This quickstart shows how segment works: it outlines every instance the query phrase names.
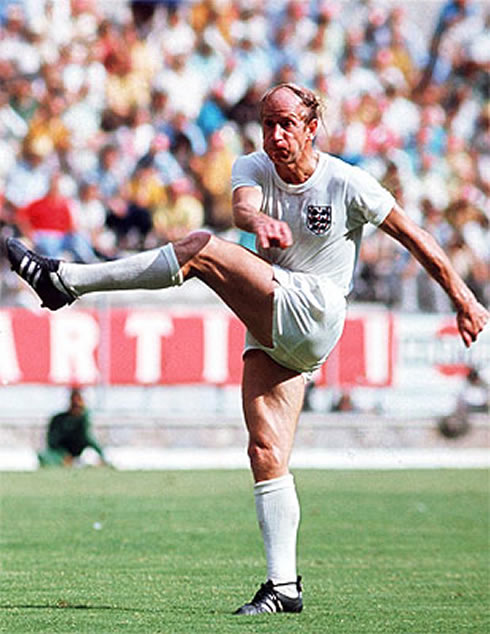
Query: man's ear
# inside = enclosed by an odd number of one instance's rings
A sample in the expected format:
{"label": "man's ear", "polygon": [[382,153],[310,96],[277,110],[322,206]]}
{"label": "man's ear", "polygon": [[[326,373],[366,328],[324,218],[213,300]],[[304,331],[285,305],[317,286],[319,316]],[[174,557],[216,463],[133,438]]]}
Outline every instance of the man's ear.
{"label": "man's ear", "polygon": [[308,136],[312,141],[315,137],[317,132],[318,126],[318,118],[317,120],[316,118],[311,120],[308,124]]}

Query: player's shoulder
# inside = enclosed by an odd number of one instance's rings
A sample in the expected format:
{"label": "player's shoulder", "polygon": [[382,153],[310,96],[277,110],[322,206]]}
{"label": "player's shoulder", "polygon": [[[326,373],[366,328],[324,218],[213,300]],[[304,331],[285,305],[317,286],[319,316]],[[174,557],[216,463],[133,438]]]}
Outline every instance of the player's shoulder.
{"label": "player's shoulder", "polygon": [[264,151],[258,151],[238,157],[233,164],[232,173],[232,189],[242,186],[257,186],[261,187],[268,177],[271,163]]}
{"label": "player's shoulder", "polygon": [[326,166],[330,172],[341,177],[347,177],[353,173],[356,173],[360,168],[356,166],[337,156],[326,153],[323,153],[323,158]]}
{"label": "player's shoulder", "polygon": [[376,180],[370,173],[361,167],[354,165],[339,157],[328,154],[325,154],[325,162],[330,174],[330,177],[342,181],[361,186],[368,183],[371,184]]}
{"label": "player's shoulder", "polygon": [[235,166],[245,168],[266,169],[270,166],[271,162],[266,153],[262,150],[258,150],[244,155],[242,155],[235,159]]}

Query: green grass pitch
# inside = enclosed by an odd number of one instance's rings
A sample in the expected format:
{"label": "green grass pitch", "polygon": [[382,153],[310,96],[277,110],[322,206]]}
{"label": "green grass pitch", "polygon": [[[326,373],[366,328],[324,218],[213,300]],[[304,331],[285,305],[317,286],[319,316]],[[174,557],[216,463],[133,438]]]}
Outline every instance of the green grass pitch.
{"label": "green grass pitch", "polygon": [[69,632],[99,634],[120,632],[148,634],[290,632],[326,633],[453,634],[489,633],[489,519],[488,472],[483,470],[397,471],[390,472],[296,471],[296,479],[302,506],[298,569],[305,579],[305,609],[301,615],[232,616],[231,612],[252,596],[265,575],[262,547],[256,523],[250,475],[244,471],[123,472],[103,469],[47,470],[34,473],[0,474],[1,500],[0,512],[1,564],[0,631],[11,634],[32,632],[52,634]]}

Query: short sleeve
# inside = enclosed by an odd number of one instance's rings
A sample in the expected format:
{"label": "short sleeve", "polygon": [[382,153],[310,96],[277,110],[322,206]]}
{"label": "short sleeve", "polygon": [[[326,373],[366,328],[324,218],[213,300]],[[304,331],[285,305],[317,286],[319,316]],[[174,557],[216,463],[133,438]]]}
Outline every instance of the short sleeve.
{"label": "short sleeve", "polygon": [[235,160],[232,169],[232,176],[231,178],[232,190],[245,186],[262,188],[263,187],[265,167],[262,153],[257,152],[242,156],[241,156]]}
{"label": "short sleeve", "polygon": [[369,222],[377,226],[383,222],[392,209],[395,204],[395,200],[391,193],[381,185],[380,185],[376,179],[366,172],[356,167],[353,167],[349,176],[347,192],[348,198],[347,204],[350,215],[356,216],[358,221]]}

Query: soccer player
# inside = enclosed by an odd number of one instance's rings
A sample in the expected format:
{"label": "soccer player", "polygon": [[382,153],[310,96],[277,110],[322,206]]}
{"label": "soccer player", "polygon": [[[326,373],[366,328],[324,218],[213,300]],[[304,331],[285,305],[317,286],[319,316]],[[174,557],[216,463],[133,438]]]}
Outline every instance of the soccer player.
{"label": "soccer player", "polygon": [[158,289],[181,284],[195,276],[215,291],[247,327],[242,385],[243,410],[249,435],[248,451],[255,484],[256,512],[265,547],[268,576],[251,601],[235,611],[240,614],[302,611],[302,589],[296,569],[296,545],[300,511],[293,477],[287,468],[304,396],[305,380],[325,361],[341,335],[346,313],[346,296],[350,290],[364,223],[371,222],[402,243],[443,287],[455,306],[459,331],[465,345],[470,346],[484,327],[489,315],[454,270],[448,258],[432,237],[408,218],[392,196],[365,172],[314,148],[314,140],[321,117],[321,105],[314,92],[291,83],[273,86],[260,101],[264,150],[240,157],[234,165],[232,176],[234,221],[238,227],[256,235],[257,254],[200,230],[177,242],[108,263],[82,265],[45,258],[32,252],[16,239],[9,239],[6,246],[12,267],[36,290],[44,305],[54,310],[89,292],[117,289]]}
{"label": "soccer player", "polygon": [[47,447],[37,455],[41,466],[51,466],[72,465],[75,459],[81,456],[85,449],[92,448],[99,456],[102,463],[108,464],[102,448],[93,435],[91,424],[90,415],[81,392],[78,388],[72,388],[70,395],[70,404],[68,410],[55,414],[50,420],[47,433]]}

